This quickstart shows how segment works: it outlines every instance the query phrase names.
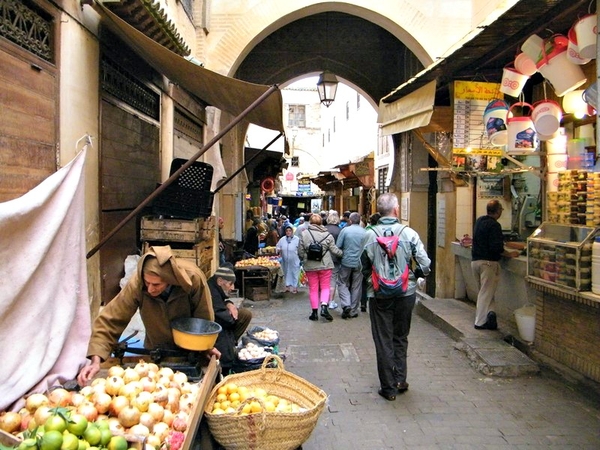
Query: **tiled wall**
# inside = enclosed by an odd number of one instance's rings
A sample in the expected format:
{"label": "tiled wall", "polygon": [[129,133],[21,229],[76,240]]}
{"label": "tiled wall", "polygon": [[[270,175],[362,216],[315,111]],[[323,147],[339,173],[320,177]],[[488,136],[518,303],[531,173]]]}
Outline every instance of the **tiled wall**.
{"label": "tiled wall", "polygon": [[456,187],[456,200],[457,204],[456,225],[456,236],[459,240],[466,234],[472,236],[473,224],[472,218],[473,204],[472,186],[469,186]]}

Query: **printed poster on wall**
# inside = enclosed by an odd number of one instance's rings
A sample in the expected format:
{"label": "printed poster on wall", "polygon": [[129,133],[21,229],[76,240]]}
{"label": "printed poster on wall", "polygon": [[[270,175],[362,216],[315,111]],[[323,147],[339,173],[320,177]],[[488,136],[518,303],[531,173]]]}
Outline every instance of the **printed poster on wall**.
{"label": "printed poster on wall", "polygon": [[490,143],[487,135],[483,117],[487,106],[493,99],[503,99],[503,94],[499,92],[500,84],[496,83],[468,81],[454,81],[454,113],[453,148],[453,167],[459,170],[472,171],[496,171],[501,168],[500,161],[502,154],[502,147],[493,147]]}

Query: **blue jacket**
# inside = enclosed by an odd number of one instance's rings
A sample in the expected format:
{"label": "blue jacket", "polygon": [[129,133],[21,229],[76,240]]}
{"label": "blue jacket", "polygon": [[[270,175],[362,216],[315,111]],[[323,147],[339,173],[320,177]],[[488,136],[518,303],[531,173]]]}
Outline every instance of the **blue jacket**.
{"label": "blue jacket", "polygon": [[343,250],[343,255],[341,261],[342,266],[350,268],[360,268],[360,259],[363,249],[362,243],[366,231],[358,224],[353,224],[347,226],[342,229],[337,239],[336,244],[339,248]]}

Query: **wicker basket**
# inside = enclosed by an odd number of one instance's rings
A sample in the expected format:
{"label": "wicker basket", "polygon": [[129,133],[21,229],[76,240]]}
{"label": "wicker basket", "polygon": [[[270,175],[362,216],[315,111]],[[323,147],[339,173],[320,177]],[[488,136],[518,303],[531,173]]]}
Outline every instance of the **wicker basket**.
{"label": "wicker basket", "polygon": [[[238,374],[229,375],[213,388],[205,408],[205,413],[210,431],[217,442],[228,450],[238,449],[267,450],[292,450],[297,448],[308,439],[314,428],[327,399],[325,392],[302,378],[285,370],[281,359],[276,355],[268,355],[260,369]],[[295,413],[265,412],[243,415],[239,414],[246,401],[239,405],[237,414],[211,414],[219,388],[228,383],[233,383],[237,385],[265,389],[269,395],[275,395],[297,404],[306,411]],[[268,363],[274,358],[277,362],[277,368],[267,368]]]}

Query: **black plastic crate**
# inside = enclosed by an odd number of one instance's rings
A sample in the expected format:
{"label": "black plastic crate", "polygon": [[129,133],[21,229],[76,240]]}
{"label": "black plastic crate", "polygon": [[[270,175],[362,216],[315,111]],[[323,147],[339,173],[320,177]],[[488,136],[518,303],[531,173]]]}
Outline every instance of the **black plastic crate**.
{"label": "black plastic crate", "polygon": [[[194,162],[191,166],[186,169],[171,186],[177,186],[181,188],[202,191],[210,191],[213,174],[213,168],[210,164],[202,162]],[[170,171],[170,175],[172,175],[190,160],[179,158],[172,160]]]}
{"label": "black plastic crate", "polygon": [[[214,193],[210,191],[213,173],[213,167],[209,164],[201,162],[195,162],[183,172],[181,173],[179,177],[154,199],[152,206],[152,213],[156,215],[169,216],[174,218],[187,219],[192,219],[200,217],[209,217],[212,212],[212,208],[214,197]],[[171,175],[177,171],[180,167],[188,161],[184,159],[174,159],[171,165]]]}

